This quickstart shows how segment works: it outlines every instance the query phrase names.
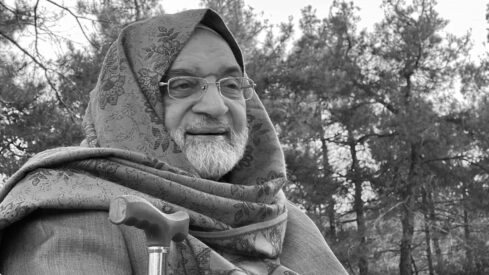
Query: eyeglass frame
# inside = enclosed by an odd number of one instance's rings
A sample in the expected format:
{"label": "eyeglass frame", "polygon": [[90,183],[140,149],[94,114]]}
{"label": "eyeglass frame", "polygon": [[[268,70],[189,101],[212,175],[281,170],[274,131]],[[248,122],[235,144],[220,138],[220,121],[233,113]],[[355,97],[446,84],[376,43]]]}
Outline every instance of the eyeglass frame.
{"label": "eyeglass frame", "polygon": [[202,77],[194,76],[176,76],[172,77],[165,82],[162,81],[158,83],[160,87],[166,86],[166,89],[169,97],[176,100],[183,100],[192,96],[190,95],[184,98],[178,98],[173,96],[170,92],[170,87],[169,83],[173,80],[183,78],[192,78],[196,79],[203,80],[205,84],[201,87],[200,92],[200,96],[193,100],[198,100],[202,98],[207,91],[210,84],[215,84],[218,90],[221,97],[233,100],[238,100],[236,99],[230,98],[223,95],[221,89],[221,82],[224,80],[235,78],[243,79],[249,81],[251,85],[245,89],[241,89],[244,101],[250,100],[253,96],[253,92],[251,92],[249,98],[246,98],[243,90],[248,89],[255,89],[256,83],[251,79],[247,77],[238,76],[240,77],[233,76],[225,77],[220,79],[215,82],[210,82],[206,79]]}

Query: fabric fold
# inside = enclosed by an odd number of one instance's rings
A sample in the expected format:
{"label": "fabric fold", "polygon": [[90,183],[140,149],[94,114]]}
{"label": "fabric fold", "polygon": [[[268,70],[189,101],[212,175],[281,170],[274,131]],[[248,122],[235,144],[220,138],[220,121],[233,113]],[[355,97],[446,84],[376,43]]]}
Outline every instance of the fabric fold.
{"label": "fabric fold", "polygon": [[[287,218],[286,200],[280,188],[285,181],[276,179],[265,183],[274,193],[265,194],[262,189],[251,186],[239,186],[232,184],[201,179],[159,161],[152,160],[142,154],[114,149],[71,147],[48,151],[36,156],[12,178],[18,182],[7,181],[8,191],[1,199],[0,220],[0,230],[38,210],[67,210],[72,209],[107,210],[111,200],[120,195],[133,194],[147,199],[163,212],[170,213],[180,210],[187,211],[191,218],[191,231],[190,246],[205,246],[212,250],[213,259],[226,259],[224,255],[246,257],[248,265],[252,262],[264,264],[263,259],[275,260],[280,254],[285,234]],[[219,189],[218,194],[213,194],[214,189]]]}
{"label": "fabric fold", "polygon": [[91,92],[83,123],[85,134],[84,147],[70,147],[51,149],[36,155],[9,179],[0,191],[0,231],[20,220],[45,210],[98,210],[107,211],[111,200],[118,196],[130,194],[143,197],[163,211],[169,213],[181,210],[189,212],[193,234],[183,243],[176,246],[177,252],[170,265],[175,267],[175,274],[205,274],[296,274],[279,263],[287,224],[286,200],[281,188],[286,182],[284,156],[274,127],[256,92],[246,103],[246,117],[249,135],[244,155],[232,170],[218,181],[202,179],[165,128],[165,107],[158,83],[192,35],[196,26],[202,24],[214,30],[226,40],[245,76],[245,64],[237,42],[218,14],[208,8],[154,17],[128,25],[110,47],[104,60],[96,86]]}

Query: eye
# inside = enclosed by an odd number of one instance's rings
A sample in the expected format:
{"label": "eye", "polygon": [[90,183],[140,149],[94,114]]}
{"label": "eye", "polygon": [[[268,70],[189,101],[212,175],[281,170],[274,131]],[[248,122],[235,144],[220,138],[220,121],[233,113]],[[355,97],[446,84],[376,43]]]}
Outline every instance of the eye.
{"label": "eye", "polygon": [[170,81],[169,86],[170,90],[179,91],[186,91],[196,89],[199,85],[199,81],[195,79],[191,78],[178,78],[176,79],[172,79],[172,81]]}
{"label": "eye", "polygon": [[169,79],[168,88],[169,96],[177,99],[181,99],[190,97],[198,95],[201,90],[203,86],[202,79],[196,77],[186,76],[178,77]]}
{"label": "eye", "polygon": [[226,78],[221,81],[221,87],[225,89],[232,90],[240,90],[242,85],[241,86],[241,81],[237,78]]}

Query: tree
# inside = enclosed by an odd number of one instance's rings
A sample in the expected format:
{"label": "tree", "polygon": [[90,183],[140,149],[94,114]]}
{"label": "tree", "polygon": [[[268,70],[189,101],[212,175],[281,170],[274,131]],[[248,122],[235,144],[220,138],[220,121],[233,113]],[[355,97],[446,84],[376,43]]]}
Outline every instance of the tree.
{"label": "tree", "polygon": [[[84,135],[81,129],[81,120],[87,104],[89,92],[95,85],[103,58],[110,45],[116,38],[120,29],[126,24],[163,10],[155,8],[157,0],[119,1],[105,1],[101,4],[79,1],[77,7],[70,7],[52,0],[31,2],[17,0],[12,7],[0,1],[0,46],[10,52],[21,53],[17,55],[1,55],[0,77],[5,83],[0,89],[1,114],[0,127],[3,139],[0,145],[0,178],[10,175],[19,168],[24,161],[37,152],[53,147],[79,144]],[[51,28],[51,23],[67,15],[81,29],[87,41],[87,45],[82,49],[54,33]],[[42,51],[40,45],[45,39],[66,47],[64,55],[53,58]],[[98,26],[97,33],[87,33],[82,22],[87,20]],[[33,32],[32,40],[25,41],[22,36]]]}
{"label": "tree", "polygon": [[237,41],[241,48],[245,57],[253,56],[252,53],[256,50],[258,41],[257,37],[263,32],[268,30],[270,26],[267,22],[263,22],[257,19],[258,16],[251,7],[245,5],[245,0],[239,0],[235,1],[227,0],[201,0],[201,5],[214,10],[220,14]]}
{"label": "tree", "polygon": [[[291,174],[297,177],[295,185],[301,192],[301,199],[308,202],[305,210],[317,217],[325,216],[329,218],[329,231],[327,235],[332,240],[337,240],[335,207],[336,201],[335,196],[341,197],[352,187],[354,191],[354,211],[356,215],[357,235],[356,255],[360,274],[368,274],[368,254],[362,185],[368,180],[369,171],[362,159],[368,151],[363,145],[372,134],[369,120],[374,121],[368,100],[364,95],[356,92],[357,88],[348,80],[347,75],[358,68],[352,61],[362,53],[361,45],[364,33],[357,34],[356,25],[358,19],[355,15],[355,6],[342,2],[334,2],[329,17],[322,20],[318,19],[311,6],[304,8],[300,24],[303,35],[296,43],[285,64],[281,78],[277,79],[274,87],[284,87],[276,90],[277,97],[282,99],[274,106],[283,105],[280,109],[286,110],[279,124],[282,139],[290,148],[289,154],[317,158],[306,163],[317,166],[318,170],[300,174],[296,169]],[[349,164],[342,167],[333,167],[329,160],[335,157],[330,147],[343,148],[346,152],[342,154]],[[304,158],[298,157],[296,162],[287,162],[290,168],[300,167],[305,163]]]}
{"label": "tree", "polygon": [[[400,245],[400,259],[399,268],[401,274],[413,274],[413,241],[415,224],[414,220],[417,210],[417,201],[420,196],[423,184],[434,174],[451,169],[449,165],[437,161],[448,156],[453,148],[463,148],[464,144],[459,137],[465,136],[456,127],[446,120],[443,110],[449,110],[455,116],[457,105],[456,100],[436,99],[445,89],[450,89],[457,74],[457,68],[468,50],[467,37],[457,38],[450,36],[446,38],[447,43],[442,39],[441,32],[446,23],[434,9],[436,3],[432,1],[413,1],[412,5],[407,5],[400,1],[384,1],[386,17],[377,27],[371,39],[371,64],[362,74],[357,76],[356,85],[361,88],[379,103],[380,128],[384,132],[393,134],[391,138],[379,140],[371,140],[370,144],[375,160],[381,164],[379,178],[384,182],[383,186],[376,186],[382,193],[395,195],[398,199],[402,229]],[[439,170],[434,170],[435,164]]]}
{"label": "tree", "polygon": [[[470,60],[469,36],[457,37],[442,33],[447,22],[437,15],[435,1],[425,0],[404,1],[387,0],[382,4],[386,15],[373,31],[359,31],[355,5],[342,1],[335,1],[327,18],[319,19],[311,6],[303,9],[298,40],[291,41],[294,30],[291,21],[272,26],[243,1],[205,0],[201,4],[219,11],[245,51],[247,73],[257,84],[257,90],[267,109],[283,144],[290,183],[284,188],[289,198],[300,205],[315,222],[343,263],[355,274],[418,273],[441,274],[487,274],[489,270],[489,250],[485,244],[488,237],[489,155],[489,54],[478,57],[475,63]],[[0,1],[0,86],[0,174],[10,175],[32,154],[50,147],[78,144],[83,137],[80,122],[88,100],[88,93],[95,84],[103,57],[122,27],[134,21],[163,11],[156,0],[118,1],[81,1],[75,6],[67,6],[58,1],[17,1],[12,5]],[[86,45],[82,48],[51,32],[49,22],[68,16],[75,25],[94,24],[93,32],[85,32]],[[39,42],[47,38],[58,41],[66,52],[50,60],[41,50]],[[26,42],[24,34],[32,34],[33,39]]]}
{"label": "tree", "polygon": [[[24,1],[17,1],[13,8],[4,3],[0,3],[1,22],[0,27],[0,46],[5,50],[0,57],[0,77],[4,85],[0,88],[1,117],[0,124],[2,139],[0,151],[0,174],[4,176],[12,174],[29,156],[43,149],[62,144],[70,144],[79,137],[80,133],[76,128],[66,105],[60,98],[59,90],[55,86],[53,76],[59,72],[53,68],[52,63],[44,58],[38,48],[38,39],[45,33],[49,36],[48,24],[58,16],[50,14],[42,14],[37,2],[34,6],[30,6]],[[34,40],[31,45],[31,50],[21,42],[21,33],[31,31],[34,27]],[[19,51],[20,55],[5,53]],[[40,70],[44,79],[38,77]],[[54,93],[48,93],[50,87]]]}

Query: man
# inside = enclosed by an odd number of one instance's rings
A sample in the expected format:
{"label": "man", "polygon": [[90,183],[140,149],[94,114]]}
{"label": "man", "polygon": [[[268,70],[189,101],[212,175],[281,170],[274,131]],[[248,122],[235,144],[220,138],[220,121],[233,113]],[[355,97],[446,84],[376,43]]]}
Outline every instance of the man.
{"label": "man", "polygon": [[133,24],[124,29],[106,56],[97,85],[92,92],[84,120],[86,138],[81,147],[59,148],[38,154],[14,175],[0,192],[0,226],[3,236],[0,246],[0,273],[5,274],[144,274],[147,270],[147,256],[144,234],[136,228],[112,225],[107,219],[107,210],[111,199],[124,194],[133,194],[147,199],[164,212],[186,211],[191,216],[190,235],[183,243],[173,246],[169,261],[170,270],[176,274],[346,274],[311,220],[285,199],[281,187],[286,183],[284,158],[276,134],[265,110],[253,89],[253,82],[246,77],[243,58],[236,42],[218,15],[211,10],[204,9],[157,17]]}

